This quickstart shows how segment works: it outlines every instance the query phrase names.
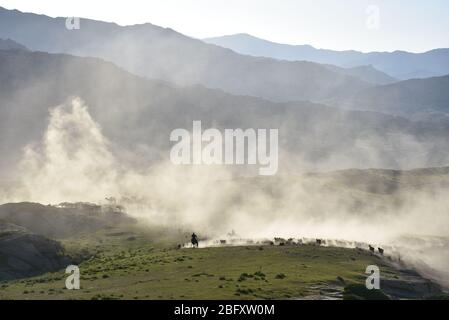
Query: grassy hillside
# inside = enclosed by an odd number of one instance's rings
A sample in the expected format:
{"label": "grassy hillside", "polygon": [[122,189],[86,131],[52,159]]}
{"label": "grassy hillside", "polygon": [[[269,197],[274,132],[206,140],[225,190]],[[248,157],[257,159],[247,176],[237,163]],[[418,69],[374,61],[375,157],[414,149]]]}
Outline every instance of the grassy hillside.
{"label": "grassy hillside", "polygon": [[[134,223],[125,217],[111,221],[108,214],[99,216],[95,206],[83,204],[79,209],[65,209],[26,203],[0,206],[4,219],[24,224],[29,228],[47,235],[57,235],[67,262],[79,265],[81,273],[81,289],[77,291],[66,290],[64,268],[60,267],[57,272],[43,273],[36,276],[0,282],[0,299],[292,299],[316,299],[405,298],[409,299],[443,297],[439,286],[422,277],[401,259],[393,247],[387,246],[384,256],[366,250],[367,244],[351,243],[360,249],[319,246],[310,244],[251,243],[242,240],[238,246],[223,245],[198,249],[186,248],[179,249],[178,244],[188,243],[190,233],[175,227]],[[382,170],[348,170],[325,173],[312,173],[299,176],[242,178],[220,184],[232,183],[236,190],[245,190],[245,195],[230,199],[229,212],[235,211],[255,194],[262,195],[264,200],[272,200],[278,211],[266,205],[254,211],[251,218],[255,225],[265,218],[261,212],[268,211],[267,224],[296,208],[289,208],[285,213],[279,204],[294,200],[300,214],[300,203],[308,203],[307,215],[298,218],[302,222],[313,213],[316,219],[323,216],[323,224],[336,213],[335,205],[321,199],[339,199],[345,203],[345,218],[368,216],[370,224],[388,215],[389,209],[398,214],[403,194],[417,195],[416,191],[447,190],[449,179],[449,168],[431,168],[406,171]],[[381,271],[381,291],[374,295],[364,289],[365,272],[367,265],[378,265]],[[69,232],[57,233],[33,221],[33,217],[40,221],[57,220],[59,215]],[[307,189],[307,193],[284,194],[281,186],[287,186],[290,191]],[[84,220],[90,228],[71,228],[79,225]],[[345,241],[327,241],[331,244],[345,246]],[[418,247],[428,253],[432,250],[431,246]],[[319,191],[319,201],[313,201],[313,195]],[[433,224],[441,219],[433,212]],[[204,235],[200,242],[204,246],[207,239]],[[4,239],[0,237],[0,244],[5,245]],[[423,241],[410,239],[408,243]],[[380,223],[379,232],[384,231]],[[427,226],[422,224],[420,230]]]}
{"label": "grassy hillside", "polygon": [[49,205],[45,206],[38,203],[31,203],[25,202],[23,203],[11,203],[0,205],[0,218],[11,223],[24,227],[34,233],[53,238],[63,238],[85,232],[92,232],[97,230],[104,226],[122,223],[135,223],[135,220],[121,212],[115,210],[111,207],[105,208],[97,205],[85,203],[71,204],[70,207],[52,206]]}
{"label": "grassy hillside", "polygon": [[88,236],[64,241],[67,250],[73,254],[82,253],[90,257],[79,265],[81,274],[81,289],[70,291],[65,289],[65,280],[66,276],[63,272],[49,273],[37,277],[1,283],[0,299],[213,299],[280,299],[303,298],[342,298],[344,287],[349,288],[357,284],[364,284],[366,266],[375,264],[381,267],[383,278],[400,279],[401,273],[390,265],[388,260],[361,250],[323,247],[313,245],[293,246],[258,246],[224,247],[197,249],[176,249],[166,243],[156,243],[151,240],[151,236],[141,234],[136,229],[126,232],[121,229],[107,229]]}
{"label": "grassy hillside", "polygon": [[69,261],[64,255],[64,251],[61,245],[57,241],[51,240],[43,236],[31,233],[23,227],[4,222],[0,219],[0,280],[12,279],[36,275],[44,273],[48,271],[57,271],[66,266]]}

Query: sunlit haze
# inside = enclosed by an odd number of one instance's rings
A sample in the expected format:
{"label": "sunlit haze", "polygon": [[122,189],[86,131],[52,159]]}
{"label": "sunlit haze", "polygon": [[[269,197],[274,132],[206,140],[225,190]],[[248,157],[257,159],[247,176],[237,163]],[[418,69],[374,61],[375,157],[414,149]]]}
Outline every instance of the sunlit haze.
{"label": "sunlit haze", "polygon": [[[123,25],[150,23],[171,28],[186,35],[197,38],[213,37],[237,33],[245,33],[276,42],[292,44],[309,44],[319,48],[339,50],[353,49],[363,51],[386,51],[403,50],[415,52],[422,52],[436,48],[449,47],[449,3],[444,0],[425,1],[415,0],[316,0],[312,1],[298,0],[189,0],[141,1],[137,0],[119,1],[90,1],[86,0],[70,1],[48,0],[1,0],[0,5],[6,8],[54,16],[76,16],[114,22]],[[370,11],[369,6],[377,6],[379,10],[379,28],[368,28],[366,24]]]}

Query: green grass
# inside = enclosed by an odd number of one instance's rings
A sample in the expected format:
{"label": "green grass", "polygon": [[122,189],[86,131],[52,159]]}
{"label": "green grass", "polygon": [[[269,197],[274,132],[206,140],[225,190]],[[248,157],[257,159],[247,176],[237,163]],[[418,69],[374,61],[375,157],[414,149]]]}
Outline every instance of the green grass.
{"label": "green grass", "polygon": [[[341,283],[341,278],[346,285],[355,284],[363,284],[366,278],[364,272],[367,265],[377,264],[386,275],[396,273],[378,258],[367,253],[350,249],[309,246],[289,247],[268,246],[260,250],[258,246],[242,247],[228,247],[197,249],[175,249],[175,242],[155,243],[150,235],[144,235],[137,230],[123,233],[113,230],[103,230],[95,234],[63,241],[67,250],[79,258],[87,259],[79,264],[81,275],[81,290],[65,290],[66,274],[62,271],[26,279],[0,283],[0,299],[279,299],[300,298],[314,293],[312,287]],[[185,235],[178,235],[179,239],[183,239]]]}
{"label": "green grass", "polygon": [[391,299],[380,290],[368,290],[364,284],[352,284],[345,287],[344,292],[343,299],[348,300],[389,300]]}

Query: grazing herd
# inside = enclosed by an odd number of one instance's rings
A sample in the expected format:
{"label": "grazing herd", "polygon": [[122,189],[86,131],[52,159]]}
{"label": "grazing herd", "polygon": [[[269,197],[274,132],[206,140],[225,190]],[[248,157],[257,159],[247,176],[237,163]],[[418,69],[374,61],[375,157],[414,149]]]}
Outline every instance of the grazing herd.
{"label": "grazing herd", "polygon": [[[383,249],[379,247],[377,248],[379,253],[379,254],[383,255],[384,253],[384,249]],[[369,248],[370,252],[375,253],[375,248],[370,245],[369,244]]]}
{"label": "grazing herd", "polygon": [[[305,244],[302,239],[294,240],[296,239],[290,238],[287,240],[279,237],[275,237],[273,241],[269,240],[265,240],[260,242],[255,242],[257,244],[273,246],[276,245],[281,246],[285,246],[298,245]],[[319,246],[326,245],[326,240],[322,239],[315,239],[315,245]],[[334,245],[344,247],[345,241],[334,241]],[[375,253],[376,251],[374,246],[368,245],[370,253]],[[379,247],[378,246],[377,250],[380,255],[384,255],[384,249]],[[226,240],[220,240],[217,242],[221,245],[225,245],[229,242]],[[255,243],[253,240],[246,240],[246,244],[250,245]],[[306,243],[310,243],[310,240],[306,242]]]}
{"label": "grazing herd", "polygon": [[[253,245],[251,244],[274,246],[290,246],[306,244],[315,244],[316,246],[320,246],[328,244],[329,246],[348,247],[348,242],[340,240],[326,240],[317,238],[315,239],[296,239],[290,238],[287,240],[279,237],[275,237],[274,241],[268,240],[259,241],[238,239],[233,239],[225,240],[223,239],[216,241],[216,244],[223,246],[226,245],[235,245],[242,244]],[[192,247],[198,247],[198,238],[194,233],[192,236]],[[364,250],[360,249],[366,246],[365,244],[356,242],[357,243],[352,243],[353,247],[355,245],[358,250]],[[372,254],[376,254],[376,248],[369,244],[368,249]],[[380,255],[384,256],[384,249],[380,247],[377,247],[377,251]],[[186,246],[182,245],[178,245],[177,248],[180,249]],[[349,244],[351,247],[351,242]]]}

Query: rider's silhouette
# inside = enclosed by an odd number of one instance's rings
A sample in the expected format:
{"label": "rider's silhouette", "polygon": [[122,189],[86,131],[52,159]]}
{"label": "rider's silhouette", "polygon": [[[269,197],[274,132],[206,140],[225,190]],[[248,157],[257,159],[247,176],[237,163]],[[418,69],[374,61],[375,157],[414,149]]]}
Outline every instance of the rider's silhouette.
{"label": "rider's silhouette", "polygon": [[196,244],[196,247],[198,247],[198,238],[196,234],[194,232],[191,237],[191,241],[193,248]]}

